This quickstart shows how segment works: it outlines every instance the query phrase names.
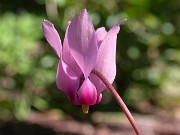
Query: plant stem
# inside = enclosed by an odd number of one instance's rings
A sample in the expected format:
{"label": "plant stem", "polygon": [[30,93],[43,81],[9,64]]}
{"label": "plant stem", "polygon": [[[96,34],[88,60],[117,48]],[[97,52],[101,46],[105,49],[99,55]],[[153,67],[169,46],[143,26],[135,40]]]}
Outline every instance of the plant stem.
{"label": "plant stem", "polygon": [[100,72],[96,70],[92,70],[92,74],[93,73],[99,77],[104,83],[110,91],[115,98],[117,102],[120,106],[130,122],[133,128],[137,135],[142,135],[142,134],[132,115],[125,104],[122,99],[114,88],[109,82]]}

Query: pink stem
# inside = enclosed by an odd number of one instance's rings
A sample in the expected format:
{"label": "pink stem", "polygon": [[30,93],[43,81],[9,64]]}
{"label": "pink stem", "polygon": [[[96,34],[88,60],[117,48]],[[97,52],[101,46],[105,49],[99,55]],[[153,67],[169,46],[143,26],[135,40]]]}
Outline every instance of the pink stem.
{"label": "pink stem", "polygon": [[124,112],[131,124],[133,128],[137,135],[142,135],[142,134],[132,115],[125,104],[122,99],[114,88],[109,82],[99,71],[95,70],[93,70],[92,73],[93,73],[99,77],[104,83],[110,91],[115,98],[118,103]]}

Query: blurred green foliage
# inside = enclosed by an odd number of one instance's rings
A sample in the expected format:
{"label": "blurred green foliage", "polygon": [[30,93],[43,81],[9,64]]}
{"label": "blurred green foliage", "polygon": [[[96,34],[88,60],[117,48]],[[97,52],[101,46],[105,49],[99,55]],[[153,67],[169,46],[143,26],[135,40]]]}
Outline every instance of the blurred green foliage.
{"label": "blurred green foliage", "polygon": [[[1,0],[0,3],[0,89],[0,119],[6,120],[17,119],[21,120],[25,119],[32,110],[40,111],[44,112],[52,108],[57,108],[61,111],[66,113],[74,117],[81,118],[81,108],[70,104],[63,92],[57,90],[55,83],[55,77],[57,64],[58,60],[54,53],[45,40],[42,33],[41,26],[43,18],[48,19],[54,23],[62,39],[63,39],[66,26],[68,21],[72,19],[82,8],[87,8],[90,16],[96,28],[104,26],[108,29],[117,22],[128,17],[128,21],[121,26],[121,31],[118,36],[117,49],[117,76],[114,85],[129,107],[137,111],[143,112],[140,105],[144,103],[150,106],[158,107],[162,109],[167,109],[171,107],[177,107],[180,102],[180,24],[180,0],[171,1],[161,0],[55,0],[21,0],[11,1]],[[92,107],[91,112],[98,110],[101,111],[119,111],[120,109],[111,95],[106,90],[102,103]]]}

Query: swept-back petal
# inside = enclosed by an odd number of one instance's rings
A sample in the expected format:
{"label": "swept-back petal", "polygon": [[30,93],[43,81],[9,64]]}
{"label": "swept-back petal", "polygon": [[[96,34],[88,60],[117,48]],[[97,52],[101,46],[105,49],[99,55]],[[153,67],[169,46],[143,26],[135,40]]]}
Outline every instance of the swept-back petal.
{"label": "swept-back petal", "polygon": [[79,77],[83,74],[80,68],[74,59],[70,51],[68,40],[67,36],[68,32],[68,28],[69,28],[70,23],[69,21],[68,27],[67,27],[64,39],[63,45],[62,58],[64,62],[72,68],[74,72],[76,72]]}
{"label": "swept-back petal", "polygon": [[97,91],[95,87],[88,78],[86,79],[85,79],[83,83],[79,89],[77,93],[78,95],[78,100],[79,104],[92,105],[96,104],[97,98]]}
{"label": "swept-back petal", "polygon": [[[95,68],[95,69],[103,74],[110,83],[112,83],[114,81],[116,73],[116,45],[117,35],[119,32],[120,28],[119,24],[120,25],[126,20],[123,20],[115,25],[109,30],[101,44],[98,51],[97,62]],[[99,91],[98,89],[98,92],[101,92],[101,90]],[[97,86],[95,87],[99,87],[101,86]]]}
{"label": "swept-back petal", "polygon": [[106,29],[103,27],[99,28],[98,28],[95,33],[96,35],[97,42],[98,48],[99,48],[104,38],[107,33]]}
{"label": "swept-back petal", "polygon": [[[106,88],[105,84],[99,79],[100,78],[95,75],[91,73],[89,77],[92,82],[96,87],[96,89],[98,90],[98,94],[99,93],[102,91]],[[107,33],[106,29],[103,27],[101,27],[97,29],[96,32],[96,36],[98,48],[99,48],[101,44]]]}
{"label": "swept-back petal", "polygon": [[61,41],[58,33],[54,27],[54,25],[50,22],[49,21],[44,19],[43,24],[42,22],[42,27],[44,35],[46,38],[48,42],[53,49],[55,51],[59,58],[60,58],[61,53],[62,49]]}
{"label": "swept-back petal", "polygon": [[101,92],[98,96],[96,103],[97,104],[101,102],[102,97],[102,93]]}
{"label": "swept-back petal", "polygon": [[90,19],[86,10],[84,9],[72,20],[68,30],[68,44],[69,42],[70,51],[75,60],[81,69],[85,77],[86,79],[94,67],[96,62],[97,54],[97,45],[96,41],[95,32],[93,25]]}
{"label": "swept-back petal", "polygon": [[99,95],[103,90],[107,89],[106,88],[106,85],[102,82],[100,78],[95,75],[96,74],[91,73],[89,77],[89,78],[91,81],[95,86],[98,92]]}
{"label": "swept-back petal", "polygon": [[79,78],[73,70],[66,64],[60,59],[59,62],[57,70],[56,78],[56,82],[57,86],[59,89],[64,91],[67,95],[69,99],[72,103],[77,104],[77,90],[79,86],[80,81]]}

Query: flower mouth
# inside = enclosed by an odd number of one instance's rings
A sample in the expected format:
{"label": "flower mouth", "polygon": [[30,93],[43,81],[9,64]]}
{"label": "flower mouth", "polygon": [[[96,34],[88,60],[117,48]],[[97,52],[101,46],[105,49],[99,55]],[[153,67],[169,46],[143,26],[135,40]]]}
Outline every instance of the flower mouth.
{"label": "flower mouth", "polygon": [[83,83],[85,79],[84,75],[81,75],[79,84],[78,89],[79,91],[79,89]]}

